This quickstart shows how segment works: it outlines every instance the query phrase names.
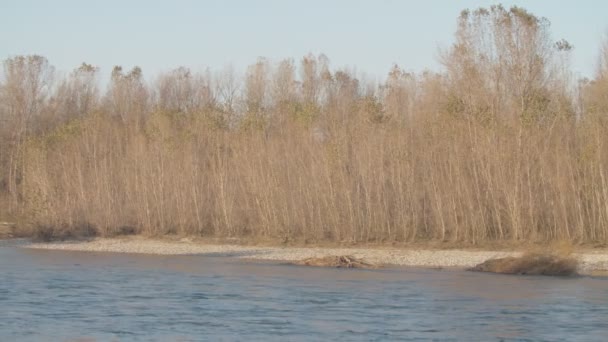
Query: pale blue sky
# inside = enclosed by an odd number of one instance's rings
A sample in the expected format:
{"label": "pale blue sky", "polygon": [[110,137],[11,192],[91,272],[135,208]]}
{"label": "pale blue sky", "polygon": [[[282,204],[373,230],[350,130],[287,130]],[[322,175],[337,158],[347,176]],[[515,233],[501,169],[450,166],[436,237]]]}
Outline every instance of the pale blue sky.
{"label": "pale blue sky", "polygon": [[[113,64],[129,68],[138,64],[148,76],[183,65],[199,71],[207,67],[217,70],[230,63],[242,71],[260,55],[275,60],[291,57],[297,61],[307,53],[325,53],[336,67],[347,66],[383,78],[394,62],[411,71],[420,71],[426,68],[438,70],[438,48],[449,46],[455,29],[457,17],[462,9],[491,5],[499,2],[481,0],[445,1],[433,0],[404,1],[390,0],[363,1],[347,0],[227,0],[205,1],[108,0],[100,1],[70,0],[0,0],[0,59],[22,54],[42,54],[60,71],[68,72],[84,61],[99,66],[104,74],[109,74]],[[608,29],[608,1],[602,0],[548,1],[501,1],[507,7],[515,4],[551,21],[554,40],[565,38],[574,45],[573,70],[584,76],[592,76],[600,43]]]}

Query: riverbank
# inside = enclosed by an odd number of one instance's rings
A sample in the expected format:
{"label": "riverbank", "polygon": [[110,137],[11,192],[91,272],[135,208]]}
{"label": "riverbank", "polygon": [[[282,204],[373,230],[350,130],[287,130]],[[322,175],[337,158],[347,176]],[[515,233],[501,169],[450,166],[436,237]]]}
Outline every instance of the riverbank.
{"label": "riverbank", "polygon": [[[129,237],[127,238],[99,238],[88,241],[73,241],[21,244],[24,248],[55,250],[97,252],[152,254],[161,255],[191,255],[195,254],[225,256],[253,260],[293,262],[311,258],[318,258],[339,255],[349,255],[375,264],[435,268],[466,268],[474,266],[490,259],[522,255],[521,251],[500,251],[448,249],[399,248],[381,247],[302,247],[280,246],[250,246],[235,244],[215,243],[207,241],[197,241],[185,238],[178,240],[159,240],[141,237]],[[608,270],[608,249],[599,249],[573,253],[580,262],[579,271],[584,274],[606,274]]]}

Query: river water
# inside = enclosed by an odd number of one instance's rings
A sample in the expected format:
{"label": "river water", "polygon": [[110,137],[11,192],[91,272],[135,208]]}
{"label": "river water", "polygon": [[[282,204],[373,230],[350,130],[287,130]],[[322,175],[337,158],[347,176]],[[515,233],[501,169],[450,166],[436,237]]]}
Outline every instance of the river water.
{"label": "river water", "polygon": [[423,340],[497,340],[608,341],[608,278],[557,278],[484,274],[460,271],[395,268],[376,270],[354,270],[311,268],[273,263],[257,263],[216,256],[157,256],[32,250],[0,246],[0,341],[236,341]]}

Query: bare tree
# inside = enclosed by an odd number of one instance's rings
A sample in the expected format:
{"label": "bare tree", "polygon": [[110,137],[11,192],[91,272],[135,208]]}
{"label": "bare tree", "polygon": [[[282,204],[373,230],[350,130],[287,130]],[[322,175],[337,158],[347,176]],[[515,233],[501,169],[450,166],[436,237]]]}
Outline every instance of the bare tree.
{"label": "bare tree", "polygon": [[318,100],[319,90],[319,83],[320,78],[318,70],[316,58],[311,54],[302,58],[301,65],[300,74],[302,86],[302,94],[304,103],[309,104],[316,104]]}
{"label": "bare tree", "polygon": [[274,73],[271,90],[271,95],[274,102],[275,111],[281,118],[288,114],[293,110],[296,103],[298,95],[297,88],[298,84],[295,78],[295,67],[293,61],[289,59],[287,59],[280,62]]}
{"label": "bare tree", "polygon": [[123,122],[134,121],[138,121],[142,119],[146,111],[148,96],[148,92],[144,84],[142,70],[136,66],[132,70],[125,74],[121,66],[115,66],[112,71],[111,80],[105,100],[110,109],[111,114],[120,118]]}
{"label": "bare tree", "polygon": [[581,91],[585,110],[584,109],[584,114],[600,119],[600,118],[604,119],[608,118],[608,34],[602,44],[598,58],[597,67],[594,78],[591,80],[583,83]]}
{"label": "bare tree", "polygon": [[159,77],[156,88],[157,104],[160,110],[172,112],[185,113],[189,113],[195,106],[194,102],[193,76],[189,69],[184,67],[180,67],[172,71]]}
{"label": "bare tree", "polygon": [[219,109],[223,112],[224,119],[231,128],[236,124],[237,97],[238,98],[241,85],[233,66],[227,66],[214,76],[214,87]]}
{"label": "bare tree", "polygon": [[29,124],[35,116],[39,114],[48,96],[51,85],[54,69],[48,62],[46,58],[36,55],[20,56],[8,59],[4,63],[4,71],[5,79],[2,94],[2,102],[5,107],[5,120],[15,125],[14,133],[18,135],[25,135]]}
{"label": "bare tree", "polygon": [[33,123],[45,105],[51,85],[54,69],[43,56],[36,55],[14,57],[4,61],[4,81],[1,88],[0,99],[3,109],[0,113],[0,120],[2,127],[0,131],[3,143],[6,147],[0,148],[3,152],[0,158],[8,171],[4,175],[0,174],[11,198],[10,205],[15,207],[17,203],[17,190],[21,177],[18,160],[22,154],[22,145],[30,132]]}
{"label": "bare tree", "polygon": [[261,57],[255,64],[250,66],[247,71],[245,83],[244,96],[246,114],[249,120],[253,120],[259,123],[266,120],[268,106],[268,88],[269,82],[268,78],[269,70],[269,64],[267,60]]}
{"label": "bare tree", "polygon": [[98,76],[99,68],[82,62],[81,66],[74,70],[67,79],[60,84],[55,95],[56,109],[58,116],[65,120],[82,117],[88,113],[97,106],[99,99]]}
{"label": "bare tree", "polygon": [[387,115],[400,121],[410,119],[413,114],[413,107],[416,97],[417,86],[416,81],[416,77],[414,74],[406,72],[401,69],[395,64],[389,73],[383,89],[384,96],[383,100],[385,104]]}
{"label": "bare tree", "polygon": [[343,123],[349,119],[349,116],[355,114],[357,103],[360,97],[359,80],[355,77],[347,70],[337,70],[332,77],[333,82],[327,102],[327,111],[334,113],[334,118]]}
{"label": "bare tree", "polygon": [[551,67],[555,56],[555,46],[551,41],[549,31],[550,22],[546,19],[534,16],[522,8],[512,7],[508,10],[499,5],[488,8],[480,8],[474,11],[465,10],[460,14],[456,36],[456,41],[452,47],[443,57],[443,62],[447,69],[453,95],[463,104],[463,109],[472,114],[497,118],[498,113],[505,114],[512,118],[517,117],[542,116],[546,112],[549,96],[547,89],[550,79],[553,75]]}

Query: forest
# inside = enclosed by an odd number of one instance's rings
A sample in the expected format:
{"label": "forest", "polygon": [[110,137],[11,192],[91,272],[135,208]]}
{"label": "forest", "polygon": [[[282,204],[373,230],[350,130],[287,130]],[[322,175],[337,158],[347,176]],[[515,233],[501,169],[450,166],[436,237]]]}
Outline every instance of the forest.
{"label": "forest", "polygon": [[85,236],[111,236],[134,233],[149,236],[177,235],[271,240],[281,242],[411,243],[432,241],[482,245],[489,242],[558,241],[605,246],[608,242],[608,38],[597,53],[597,67],[592,79],[578,79],[571,70],[570,59],[575,48],[568,41],[552,37],[550,21],[518,7],[495,6],[461,11],[453,43],[439,52],[441,71],[407,72],[407,66],[392,66],[383,81],[374,81],[350,69],[332,66],[327,56],[309,54],[298,60],[273,61],[261,57],[240,74],[232,67],[194,72],[185,66],[144,79],[143,69],[114,67],[107,84],[101,85],[99,68],[86,62],[62,77],[45,57],[37,55],[13,56],[4,60],[0,83],[0,221],[16,222],[22,234],[50,239]]}

